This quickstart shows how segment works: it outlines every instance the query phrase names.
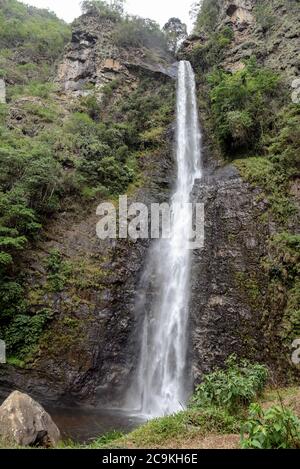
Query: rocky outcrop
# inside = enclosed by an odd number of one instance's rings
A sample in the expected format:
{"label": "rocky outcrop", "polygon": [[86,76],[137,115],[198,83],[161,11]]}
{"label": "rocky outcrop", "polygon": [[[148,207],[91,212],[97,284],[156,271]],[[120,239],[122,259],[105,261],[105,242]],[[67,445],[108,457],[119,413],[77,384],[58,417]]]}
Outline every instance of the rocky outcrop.
{"label": "rocky outcrop", "polygon": [[[54,402],[65,404],[72,402],[91,403],[103,406],[118,404],[126,386],[136,350],[135,337],[135,324],[133,320],[136,287],[142,270],[148,241],[133,242],[125,240],[100,241],[96,235],[96,226],[99,219],[96,215],[96,208],[101,199],[97,203],[93,200],[81,207],[69,200],[65,210],[49,221],[43,235],[27,252],[24,267],[30,307],[34,314],[44,307],[52,311],[52,317],[47,331],[41,338],[38,349],[24,367],[17,368],[8,364],[0,368],[0,395],[3,399],[15,388],[29,393],[43,403]],[[140,80],[145,77],[158,88],[167,81],[173,84],[173,79],[176,75],[176,65],[169,53],[161,50],[150,51],[145,49],[122,49],[115,46],[112,39],[115,24],[107,19],[84,15],[74,24],[72,39],[59,66],[57,80],[61,88],[55,99],[67,114],[79,96],[86,96],[92,87],[100,102],[102,86],[121,78],[122,85],[113,91],[112,104],[121,97],[126,104],[126,96],[136,89]],[[174,168],[172,151],[173,131],[170,126],[165,144],[155,151],[147,150],[139,158],[138,164],[143,182],[142,187],[132,189],[128,200],[149,203],[168,201]],[[44,264],[52,249],[58,250],[66,261],[72,264],[72,280],[60,293],[47,290],[47,272]],[[33,121],[25,129],[22,116],[22,103],[20,99],[11,111],[11,119],[14,126],[20,126],[25,134],[39,130]]]}
{"label": "rocky outcrop", "polygon": [[216,366],[222,366],[229,355],[234,353],[253,360],[267,361],[268,350],[265,344],[261,325],[262,313],[252,307],[245,295],[238,286],[240,279],[259,268],[259,260],[267,253],[264,241],[268,229],[257,224],[257,218],[267,208],[267,201],[258,199],[261,190],[252,188],[242,180],[234,166],[229,165],[205,176],[194,188],[194,201],[205,203],[205,244],[203,250],[194,251],[192,277],[191,322],[192,320],[191,355],[195,382],[200,380],[203,373],[208,372]]}
{"label": "rocky outcrop", "polygon": [[4,443],[13,444],[19,446],[33,446],[52,447],[56,446],[60,439],[60,432],[48,413],[44,410],[42,406],[36,402],[28,395],[15,391],[4,401],[0,408],[0,438]]}
{"label": "rocky outcrop", "polygon": [[122,76],[130,82],[132,78],[130,71],[131,68],[138,68],[146,72],[166,75],[173,78],[177,75],[170,63],[175,60],[169,52],[159,49],[155,50],[155,53],[151,53],[148,48],[126,48],[120,47],[115,44],[114,37],[116,26],[115,22],[107,18],[99,18],[87,13],[81,17],[74,25],[73,30],[72,39],[66,48],[64,58],[58,70],[58,75],[57,80],[60,84],[63,90],[77,95],[89,93],[84,86],[88,84],[94,84],[96,88],[100,91],[104,85]]}
{"label": "rocky outcrop", "polygon": [[[299,5],[298,0],[274,0],[270,2],[266,0],[218,0],[218,6],[219,12],[216,21],[215,31],[222,31],[225,27],[229,27],[233,30],[234,36],[231,44],[227,47],[222,60],[218,65],[229,71],[234,72],[243,68],[245,60],[255,56],[260,63],[281,72],[287,84],[291,86],[292,81],[300,74]],[[196,35],[192,35],[183,44],[183,49],[190,51],[199,45],[204,45],[209,40],[208,36],[200,32]]]}
{"label": "rocky outcrop", "polygon": [[297,10],[300,9],[296,2],[287,2],[283,0],[276,0],[271,3],[265,1],[261,2],[254,0],[242,1],[244,0],[229,1],[221,2],[221,10],[219,22],[219,29],[226,25],[232,26],[234,33],[234,40],[231,46],[228,50],[223,64],[225,69],[233,71],[237,70],[243,67],[243,61],[248,58],[255,56],[265,65],[282,72],[290,85],[291,80],[300,73],[300,63],[298,59],[300,51],[299,31]]}
{"label": "rocky outcrop", "polygon": [[5,81],[2,79],[0,79],[0,103],[4,104],[5,102],[6,104],[6,88]]}
{"label": "rocky outcrop", "polygon": [[[286,84],[296,88],[295,76],[299,76],[299,29],[296,33],[299,17],[299,2],[275,0],[271,2],[250,0],[220,0],[216,29],[211,33],[199,33],[185,40],[180,57],[193,60],[198,72],[198,92],[202,110],[201,117],[204,136],[203,156],[205,175],[202,181],[196,184],[194,192],[194,202],[205,203],[205,245],[203,250],[194,252],[192,280],[190,360],[193,364],[193,375],[196,382],[200,381],[202,374],[223,365],[225,360],[232,353],[268,364],[275,382],[286,382],[293,377],[299,380],[299,371],[292,361],[292,341],[283,340],[285,297],[284,288],[276,295],[272,290],[272,272],[266,268],[267,259],[272,257],[270,241],[274,235],[282,230],[270,212],[270,203],[265,193],[258,186],[250,185],[241,178],[235,166],[226,164],[222,159],[220,150],[214,141],[215,136],[210,113],[211,104],[207,98],[209,88],[202,76],[216,66],[234,72],[245,67],[244,60],[255,56],[261,64],[272,68],[281,74]],[[224,32],[226,25],[233,30],[232,42],[209,62],[201,61],[201,56],[193,53],[198,48],[208,54],[217,46],[217,32]],[[292,182],[291,193],[297,198],[297,183]],[[296,231],[290,221],[291,231]],[[227,154],[229,160],[233,155]]]}

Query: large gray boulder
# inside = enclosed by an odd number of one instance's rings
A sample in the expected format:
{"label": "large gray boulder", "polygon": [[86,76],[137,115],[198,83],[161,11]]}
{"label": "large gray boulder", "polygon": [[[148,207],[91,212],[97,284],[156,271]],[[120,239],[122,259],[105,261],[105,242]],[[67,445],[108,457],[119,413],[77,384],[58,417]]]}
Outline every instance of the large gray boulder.
{"label": "large gray boulder", "polygon": [[15,391],[4,401],[0,408],[0,438],[5,442],[22,446],[35,446],[54,447],[60,441],[60,432],[58,428],[52,420],[50,416],[43,408],[40,404],[35,401],[29,396],[20,392]]}

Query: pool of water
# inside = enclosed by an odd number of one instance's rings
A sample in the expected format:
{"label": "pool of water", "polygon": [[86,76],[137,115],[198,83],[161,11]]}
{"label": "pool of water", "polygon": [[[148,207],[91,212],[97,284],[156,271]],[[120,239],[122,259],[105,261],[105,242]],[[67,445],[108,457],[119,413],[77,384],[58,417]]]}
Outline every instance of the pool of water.
{"label": "pool of water", "polygon": [[47,408],[47,410],[60,430],[64,440],[71,439],[76,442],[81,443],[87,443],[94,439],[103,435],[108,432],[117,431],[128,433],[144,423],[147,420],[138,416],[133,416],[124,412],[116,410],[83,409],[74,407],[76,408]]}

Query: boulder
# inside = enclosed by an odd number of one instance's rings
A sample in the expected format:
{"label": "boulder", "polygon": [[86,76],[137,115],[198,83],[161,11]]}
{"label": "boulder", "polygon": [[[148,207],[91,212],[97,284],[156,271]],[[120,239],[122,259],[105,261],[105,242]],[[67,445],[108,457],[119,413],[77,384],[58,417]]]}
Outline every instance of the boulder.
{"label": "boulder", "polygon": [[20,392],[15,391],[4,401],[0,408],[0,439],[8,443],[20,446],[33,446],[54,447],[60,441],[60,432],[48,413],[43,408],[40,404],[35,401],[29,396]]}

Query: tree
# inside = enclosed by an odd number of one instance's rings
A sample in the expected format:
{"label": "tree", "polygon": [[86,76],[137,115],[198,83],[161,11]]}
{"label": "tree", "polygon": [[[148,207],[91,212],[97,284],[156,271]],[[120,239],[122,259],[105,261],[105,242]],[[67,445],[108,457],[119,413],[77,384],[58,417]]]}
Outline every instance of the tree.
{"label": "tree", "polygon": [[163,28],[163,30],[167,38],[168,46],[169,44],[169,49],[174,53],[177,51],[178,47],[183,40],[184,40],[187,35],[187,26],[178,18],[173,18],[175,17],[171,18],[170,18]]}
{"label": "tree", "polygon": [[82,9],[84,13],[90,13],[99,15],[102,17],[107,17],[114,20],[122,17],[124,13],[124,9],[126,0],[83,0],[81,3]]}
{"label": "tree", "polygon": [[202,1],[194,1],[191,6],[191,8],[189,12],[190,19],[192,20],[193,24],[194,25],[195,25],[199,12],[201,8]]}
{"label": "tree", "polygon": [[111,8],[122,16],[124,13],[124,11],[126,0],[110,0],[110,6]]}

